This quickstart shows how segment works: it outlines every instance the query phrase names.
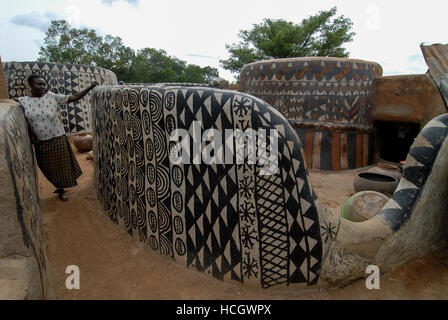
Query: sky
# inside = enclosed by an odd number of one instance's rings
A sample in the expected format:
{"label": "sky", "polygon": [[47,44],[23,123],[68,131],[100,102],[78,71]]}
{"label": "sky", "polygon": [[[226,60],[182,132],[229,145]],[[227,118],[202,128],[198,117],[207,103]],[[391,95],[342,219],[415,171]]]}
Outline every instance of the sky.
{"label": "sky", "polygon": [[296,23],[323,10],[337,6],[337,16],[343,15],[354,22],[353,30],[356,34],[352,42],[344,46],[350,54],[350,58],[374,61],[382,66],[384,75],[423,74],[428,69],[420,50],[420,44],[448,43],[447,27],[445,22],[448,15],[448,1],[444,0],[407,1],[397,0],[241,0],[89,0],[1,0],[0,21],[0,54],[3,62],[14,61],[35,61],[51,19],[65,19],[75,28],[87,28],[96,30],[101,35],[119,36],[125,45],[137,50],[147,47],[165,50],[169,55],[202,67],[209,66],[217,68],[221,77],[233,82],[235,76],[221,67],[219,61],[230,57],[225,45],[239,42],[238,34],[240,30],[248,30],[255,24],[261,23],[265,18],[282,19]]}

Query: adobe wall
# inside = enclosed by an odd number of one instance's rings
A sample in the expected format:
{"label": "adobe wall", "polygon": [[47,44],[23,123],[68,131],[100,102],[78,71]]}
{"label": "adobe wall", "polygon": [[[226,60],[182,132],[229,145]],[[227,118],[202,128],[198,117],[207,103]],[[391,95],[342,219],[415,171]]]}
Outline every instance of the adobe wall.
{"label": "adobe wall", "polygon": [[308,57],[304,58],[291,58],[254,62],[243,67],[240,74],[239,91],[248,93],[260,98],[279,110],[295,128],[303,145],[308,168],[338,171],[363,167],[372,163],[374,142],[373,137],[372,115],[374,92],[374,79],[382,75],[382,68],[377,63],[361,60],[325,57]]}
{"label": "adobe wall", "polygon": [[431,119],[439,115],[447,112],[441,94],[435,85],[423,74],[417,74],[415,75],[409,75],[387,76],[375,79],[375,100],[373,108],[373,120],[389,121],[394,122],[404,122],[419,123],[422,129]]}
{"label": "adobe wall", "polygon": [[[101,85],[116,85],[118,82],[115,74],[111,71],[106,69],[90,66],[71,64],[61,64],[42,62],[5,62],[3,66],[8,86],[8,93],[10,99],[21,97],[29,94],[29,87],[26,80],[29,75],[36,74],[43,76],[52,92],[61,94],[74,95],[90,86],[91,82],[95,80]],[[91,93],[88,93],[84,98],[77,102],[62,106],[60,116],[64,128],[67,133],[77,133],[92,130],[91,123],[91,109],[90,105]]]}
{"label": "adobe wall", "polygon": [[[262,288],[316,285],[319,280],[319,272],[328,238],[324,241],[322,222],[319,218],[305,165],[301,157],[301,149],[295,131],[281,114],[261,100],[247,94],[213,88],[154,86],[147,85],[135,86],[96,87],[93,92],[95,188],[109,218],[135,239],[145,244],[148,249],[169,257],[182,266],[222,280]],[[262,175],[260,165],[248,163],[238,165],[235,161],[237,154],[244,156],[244,149],[235,147],[230,163],[223,164],[191,163],[174,163],[170,156],[176,142],[170,140],[170,134],[176,129],[185,129],[193,137],[198,130],[214,129],[224,133],[226,129],[243,131],[247,129],[278,129],[278,146],[282,161],[275,168],[275,174]],[[200,129],[195,126],[195,121],[201,121]],[[336,233],[332,228],[332,238]]]}
{"label": "adobe wall", "polygon": [[14,101],[3,99],[0,103],[0,201],[1,205],[0,216],[0,299],[42,299],[48,296],[47,264],[45,250],[45,236],[42,225],[35,171],[35,166],[32,148],[25,119],[22,111]]}

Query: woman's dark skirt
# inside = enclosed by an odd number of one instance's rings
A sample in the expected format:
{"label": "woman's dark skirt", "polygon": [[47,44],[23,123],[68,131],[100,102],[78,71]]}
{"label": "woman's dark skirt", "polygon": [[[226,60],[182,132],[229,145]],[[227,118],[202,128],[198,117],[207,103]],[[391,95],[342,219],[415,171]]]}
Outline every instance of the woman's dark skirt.
{"label": "woman's dark skirt", "polygon": [[43,141],[39,141],[35,146],[35,152],[38,165],[44,175],[56,188],[61,189],[77,186],[76,179],[82,175],[82,171],[71,148],[66,135]]}

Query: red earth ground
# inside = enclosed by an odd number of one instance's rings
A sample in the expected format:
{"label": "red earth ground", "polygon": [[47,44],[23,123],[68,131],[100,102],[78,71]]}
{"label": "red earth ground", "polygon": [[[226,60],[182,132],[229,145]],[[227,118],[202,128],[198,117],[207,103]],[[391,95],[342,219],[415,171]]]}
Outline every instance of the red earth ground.
{"label": "red earth ground", "polygon": [[[54,187],[39,173],[39,188],[40,200],[43,211],[43,223],[47,241],[47,254],[52,271],[55,290],[50,293],[49,298],[69,300],[84,299],[182,299],[203,300],[220,299],[255,300],[350,299],[448,299],[448,248],[444,248],[420,258],[413,259],[399,268],[380,277],[380,290],[367,290],[364,279],[357,280],[342,288],[330,289],[312,289],[279,291],[243,287],[238,284],[227,284],[194,271],[180,267],[169,258],[161,256],[145,248],[109,220],[96,199],[93,186],[93,162],[85,159],[87,155],[78,152],[73,148],[84,174],[78,180],[79,185],[68,192],[70,199],[67,203],[60,201],[54,193]],[[313,170],[310,173],[313,186],[320,199],[335,212],[340,213],[342,202],[353,193],[353,181],[356,171],[348,171],[335,173]],[[66,268],[70,265],[77,265],[80,271],[80,290],[69,290],[65,288]]]}

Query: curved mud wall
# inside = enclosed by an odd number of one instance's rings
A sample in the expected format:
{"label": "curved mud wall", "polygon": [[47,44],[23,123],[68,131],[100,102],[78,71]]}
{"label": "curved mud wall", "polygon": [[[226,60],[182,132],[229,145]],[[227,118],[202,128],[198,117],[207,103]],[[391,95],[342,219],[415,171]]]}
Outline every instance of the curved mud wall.
{"label": "curved mud wall", "polygon": [[308,168],[330,170],[341,170],[358,168],[371,164],[373,157],[373,125],[372,115],[374,92],[374,78],[382,76],[382,69],[377,63],[360,60],[336,58],[308,57],[310,58],[290,58],[256,62],[247,65],[241,70],[240,77],[239,91],[246,92],[262,99],[279,110],[286,117],[296,130],[303,145]]}
{"label": "curved mud wall", "polygon": [[[317,285],[321,286],[336,285],[364,276],[366,268],[375,261],[382,261],[377,256],[379,251],[386,250],[390,257],[397,255],[387,243],[397,234],[402,235],[401,241],[410,242],[400,228],[406,228],[414,216],[420,216],[423,225],[444,220],[446,208],[443,195],[432,207],[434,213],[426,216],[420,205],[429,201],[427,190],[433,190],[441,183],[446,184],[445,167],[442,175],[431,173],[434,159],[446,164],[446,152],[439,151],[448,134],[448,118],[445,114],[434,119],[421,131],[410,150],[399,186],[392,197],[376,216],[362,223],[355,223],[344,219],[323,206],[313,191],[305,164],[298,135],[281,113],[256,97],[232,91],[206,88],[145,86],[98,87],[93,92],[95,188],[109,218],[148,248],[173,259],[182,266],[196,270],[224,281],[235,281],[262,288]],[[238,145],[238,137],[251,141],[248,133],[252,132],[258,158],[252,163],[246,145]],[[433,246],[439,246],[446,232],[435,226],[426,236]],[[177,142],[179,134],[191,144],[183,150],[187,156],[179,162],[175,161],[179,146]],[[204,155],[222,156],[225,161],[207,162]],[[413,254],[420,248],[422,253],[429,251],[428,245],[418,245],[408,253]],[[266,171],[266,162],[273,166]],[[198,156],[195,147],[202,151]],[[413,228],[420,229],[419,225],[413,224]]]}
{"label": "curved mud wall", "polygon": [[[10,99],[21,97],[29,94],[29,87],[26,80],[29,75],[34,74],[42,75],[46,80],[51,91],[55,93],[63,94],[74,95],[90,86],[91,82],[95,80],[101,85],[115,85],[118,83],[115,74],[109,70],[92,66],[50,63],[44,62],[7,62],[3,64],[4,71],[8,85],[8,93]],[[77,102],[62,106],[60,114],[64,128],[67,133],[76,133],[92,130],[91,120],[90,99],[91,92],[85,97]]]}
{"label": "curved mud wall", "polygon": [[0,100],[0,200],[2,208],[0,214],[0,299],[42,299],[46,297],[48,292],[47,282],[47,265],[45,251],[45,237],[41,220],[35,172],[35,163],[27,126],[23,113],[16,103],[11,100]]}
{"label": "curved mud wall", "polygon": [[[337,226],[322,224],[314,202],[315,197],[301,155],[301,148],[295,131],[281,114],[260,99],[233,91],[204,88],[141,86],[96,87],[93,92],[95,182],[99,197],[109,218],[150,249],[172,258],[179,264],[224,281],[234,280],[245,284],[265,288],[298,284],[305,285],[317,285],[323,254],[328,242],[337,236]],[[168,156],[174,142],[170,142],[170,134],[176,129],[184,129],[192,136],[199,130],[215,129],[222,132],[226,129],[242,131],[248,129],[278,129],[278,149],[281,161],[275,174],[262,175],[259,164],[236,164],[236,154],[232,155],[230,164],[174,164]],[[198,129],[194,121],[202,121]]]}

